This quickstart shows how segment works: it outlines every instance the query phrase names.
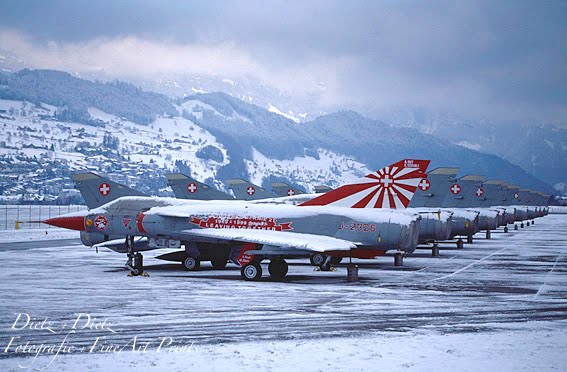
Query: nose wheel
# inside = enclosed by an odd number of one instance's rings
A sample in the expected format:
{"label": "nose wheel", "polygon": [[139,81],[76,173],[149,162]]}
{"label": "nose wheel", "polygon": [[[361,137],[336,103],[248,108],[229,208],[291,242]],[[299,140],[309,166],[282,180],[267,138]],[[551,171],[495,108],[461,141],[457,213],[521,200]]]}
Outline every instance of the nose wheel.
{"label": "nose wheel", "polygon": [[134,253],[134,237],[126,237],[126,244],[128,252],[127,254],[128,258],[126,266],[130,271],[129,276],[150,276],[144,271],[143,266],[143,255],[139,252]]}

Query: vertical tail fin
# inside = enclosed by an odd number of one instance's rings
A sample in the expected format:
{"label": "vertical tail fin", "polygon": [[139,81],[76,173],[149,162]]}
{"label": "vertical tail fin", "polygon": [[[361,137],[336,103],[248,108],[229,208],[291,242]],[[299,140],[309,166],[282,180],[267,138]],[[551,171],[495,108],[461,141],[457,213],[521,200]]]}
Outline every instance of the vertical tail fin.
{"label": "vertical tail fin", "polygon": [[292,186],[287,183],[283,182],[273,182],[271,183],[272,191],[279,197],[284,197],[296,195],[304,194],[304,191]]}
{"label": "vertical tail fin", "polygon": [[241,179],[231,179],[226,181],[232,190],[237,200],[257,200],[269,198],[273,198],[277,196],[274,192],[269,191],[259,186],[253,184],[248,181]]}
{"label": "vertical tail fin", "polygon": [[231,196],[213,187],[209,186],[181,173],[172,173],[166,175],[168,184],[172,189],[176,198],[183,199],[206,200],[229,200],[233,199]]}
{"label": "vertical tail fin", "polygon": [[78,173],[71,176],[76,189],[78,189],[86,203],[89,209],[95,208],[124,196],[147,196],[143,193],[132,189],[91,172],[86,173]]}
{"label": "vertical tail fin", "polygon": [[381,208],[402,209],[407,207],[411,200],[419,183],[423,178],[427,178],[426,171],[430,161],[426,160],[405,159],[365,176],[351,184],[347,184],[301,204],[301,206],[328,205],[355,208]]}

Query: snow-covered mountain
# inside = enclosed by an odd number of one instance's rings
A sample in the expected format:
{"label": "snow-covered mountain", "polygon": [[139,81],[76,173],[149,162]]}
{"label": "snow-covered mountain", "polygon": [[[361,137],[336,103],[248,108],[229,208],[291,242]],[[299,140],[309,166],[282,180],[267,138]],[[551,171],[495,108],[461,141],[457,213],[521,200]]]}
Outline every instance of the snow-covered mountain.
{"label": "snow-covered mountain", "polygon": [[423,109],[398,109],[381,112],[375,115],[394,126],[414,128],[422,132],[474,150],[497,155],[521,167],[527,172],[555,186],[558,191],[567,191],[565,187],[567,180],[567,124],[558,124],[526,122],[511,122],[482,119],[470,119],[454,113],[442,112],[433,112]]}
{"label": "snow-covered mountain", "polygon": [[31,199],[57,195],[63,188],[71,187],[67,176],[72,172],[89,170],[101,173],[151,194],[168,195],[164,173],[180,170],[226,191],[225,180],[236,177],[247,178],[266,187],[271,180],[285,180],[309,190],[320,184],[336,186],[405,157],[432,158],[432,166],[461,166],[464,173],[481,173],[489,177],[503,178],[524,186],[550,191],[548,186],[507,161],[438,139],[410,128],[402,129],[346,111],[323,116],[308,122],[300,122],[224,93],[197,94],[174,100],[155,93],[149,93],[124,83],[115,82],[105,83],[82,80],[65,73],[49,71],[23,71],[17,74],[0,74],[0,160],[2,196],[6,199],[26,197]]}

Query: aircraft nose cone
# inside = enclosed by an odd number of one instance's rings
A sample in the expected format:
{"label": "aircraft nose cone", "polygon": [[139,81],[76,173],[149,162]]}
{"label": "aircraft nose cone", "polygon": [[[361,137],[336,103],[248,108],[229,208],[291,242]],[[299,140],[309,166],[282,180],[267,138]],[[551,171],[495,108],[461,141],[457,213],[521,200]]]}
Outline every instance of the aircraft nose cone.
{"label": "aircraft nose cone", "polygon": [[70,216],[66,217],[61,215],[60,217],[56,217],[48,219],[43,221],[43,223],[58,227],[60,227],[68,229],[81,231],[85,231],[84,216]]}

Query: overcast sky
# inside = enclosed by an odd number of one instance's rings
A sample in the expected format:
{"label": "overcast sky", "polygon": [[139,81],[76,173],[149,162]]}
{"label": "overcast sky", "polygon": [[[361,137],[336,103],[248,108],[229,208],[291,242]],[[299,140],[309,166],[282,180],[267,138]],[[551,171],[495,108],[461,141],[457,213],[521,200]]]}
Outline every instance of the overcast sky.
{"label": "overcast sky", "polygon": [[322,102],[330,107],[365,107],[416,106],[434,109],[447,109],[465,114],[514,119],[522,118],[567,122],[567,1],[508,1],[502,0],[398,1],[200,1],[43,1],[9,0],[3,2],[0,14],[0,48],[20,56],[33,67],[62,69],[72,72],[103,71],[111,76],[156,78],[162,74],[188,72],[213,73],[228,77],[251,76],[282,90],[301,93],[316,91],[322,95]]}

